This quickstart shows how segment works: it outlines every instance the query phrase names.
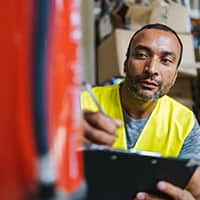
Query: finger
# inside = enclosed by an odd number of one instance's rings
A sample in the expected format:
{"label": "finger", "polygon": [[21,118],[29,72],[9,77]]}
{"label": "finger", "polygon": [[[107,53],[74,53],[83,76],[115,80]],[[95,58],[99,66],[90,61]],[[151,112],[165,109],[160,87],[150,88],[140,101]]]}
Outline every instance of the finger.
{"label": "finger", "polygon": [[91,125],[95,128],[100,129],[113,135],[116,135],[117,128],[121,126],[122,123],[118,120],[113,119],[99,112],[84,111],[84,119]]}
{"label": "finger", "polygon": [[143,192],[140,192],[136,194],[136,196],[135,200],[145,200],[145,199],[147,196],[147,194]]}
{"label": "finger", "polygon": [[111,122],[113,122],[117,128],[120,128],[122,126],[123,122],[122,121],[118,119],[110,118]]}
{"label": "finger", "polygon": [[84,145],[91,145],[93,143],[84,136],[82,136],[81,139],[81,144]]}
{"label": "finger", "polygon": [[191,193],[185,190],[171,184],[163,181],[159,181],[157,185],[158,189],[172,197],[175,200],[195,200]]}
{"label": "finger", "polygon": [[113,146],[112,145],[114,142],[116,137],[115,136],[101,130],[97,129],[93,127],[88,123],[86,122],[88,121],[84,121],[83,125],[84,131],[85,129],[84,134],[84,136],[85,140],[89,140],[92,143],[101,144],[109,146]]}
{"label": "finger", "polygon": [[140,193],[137,193],[135,200],[164,200],[161,198],[157,197],[157,196],[142,192],[138,192]]}

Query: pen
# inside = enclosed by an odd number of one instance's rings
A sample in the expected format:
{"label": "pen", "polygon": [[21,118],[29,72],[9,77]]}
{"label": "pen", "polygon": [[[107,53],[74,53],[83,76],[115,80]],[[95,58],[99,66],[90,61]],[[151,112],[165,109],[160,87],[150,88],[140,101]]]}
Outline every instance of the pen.
{"label": "pen", "polygon": [[103,113],[104,115],[105,113],[102,108],[94,93],[93,93],[91,85],[86,81],[83,81],[83,85],[85,89],[88,93],[96,105],[99,111]]}

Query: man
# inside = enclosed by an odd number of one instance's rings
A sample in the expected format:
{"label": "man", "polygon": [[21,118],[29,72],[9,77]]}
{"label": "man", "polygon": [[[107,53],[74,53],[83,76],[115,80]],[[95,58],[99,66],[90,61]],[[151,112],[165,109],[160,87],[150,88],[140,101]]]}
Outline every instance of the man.
{"label": "man", "polygon": [[[181,41],[178,36],[173,30],[166,26],[161,24],[150,24],[145,26],[136,32],[131,39],[124,64],[124,70],[126,74],[125,80],[121,84],[94,88],[93,90],[108,117],[99,112],[87,93],[83,93],[81,99],[82,107],[84,110],[84,140],[85,144],[94,143],[106,145],[121,149],[126,149],[133,148],[140,150],[160,152],[163,156],[170,157],[188,158],[200,156],[200,128],[192,112],[187,108],[166,95],[175,82],[181,60],[183,47]],[[170,195],[175,199],[186,200],[191,200],[200,195],[200,173],[198,169],[188,185],[191,192],[184,190],[165,182],[158,182],[158,188]],[[138,193],[135,199],[160,199],[149,194],[142,193]]]}

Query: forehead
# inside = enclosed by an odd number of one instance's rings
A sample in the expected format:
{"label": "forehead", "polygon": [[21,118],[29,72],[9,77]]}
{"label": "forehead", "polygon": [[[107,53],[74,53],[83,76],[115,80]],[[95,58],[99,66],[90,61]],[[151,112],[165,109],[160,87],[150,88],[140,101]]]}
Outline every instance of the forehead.
{"label": "forehead", "polygon": [[153,50],[162,51],[167,51],[175,53],[178,57],[180,54],[180,52],[181,48],[178,40],[174,34],[168,31],[157,29],[144,29],[136,35],[132,42],[131,47],[132,47],[131,49],[139,45],[147,46],[148,47]]}

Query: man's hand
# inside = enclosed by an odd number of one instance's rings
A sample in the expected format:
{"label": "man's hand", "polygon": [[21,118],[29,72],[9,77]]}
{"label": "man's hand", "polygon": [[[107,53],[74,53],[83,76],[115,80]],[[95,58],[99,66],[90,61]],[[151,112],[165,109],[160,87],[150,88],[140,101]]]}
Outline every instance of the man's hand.
{"label": "man's hand", "polygon": [[195,199],[200,200],[200,165],[195,171],[186,188],[193,194],[194,197],[195,195]]}
{"label": "man's hand", "polygon": [[[169,183],[163,181],[159,181],[161,182],[158,182],[157,187],[159,190],[167,194],[172,197],[173,200],[196,200],[189,191],[185,190],[184,190]],[[141,192],[137,194],[135,200],[164,200],[164,199],[145,193]]]}
{"label": "man's hand", "polygon": [[[169,183],[162,181],[160,181],[157,185],[158,189],[163,192],[167,194],[173,198],[175,200],[200,200],[200,167],[198,167],[192,177],[187,187],[190,192],[186,190],[184,190]],[[163,200],[160,198],[156,197],[156,196],[141,192],[137,194],[135,200]]]}
{"label": "man's hand", "polygon": [[117,128],[119,128],[122,124],[122,122],[118,120],[111,118],[105,115],[100,112],[96,112],[86,111],[87,110],[83,111],[83,130],[84,128],[83,143],[85,144],[89,144],[93,143],[100,144],[108,146],[112,146],[116,138],[117,134],[116,135]]}

